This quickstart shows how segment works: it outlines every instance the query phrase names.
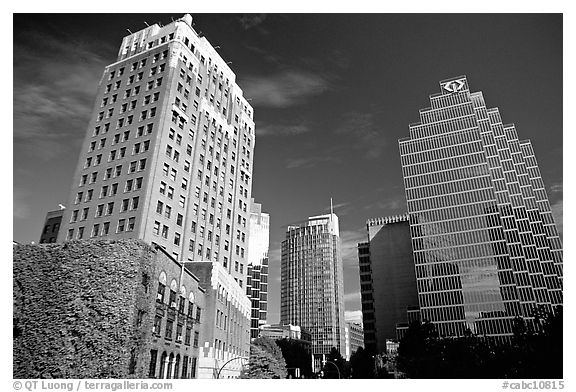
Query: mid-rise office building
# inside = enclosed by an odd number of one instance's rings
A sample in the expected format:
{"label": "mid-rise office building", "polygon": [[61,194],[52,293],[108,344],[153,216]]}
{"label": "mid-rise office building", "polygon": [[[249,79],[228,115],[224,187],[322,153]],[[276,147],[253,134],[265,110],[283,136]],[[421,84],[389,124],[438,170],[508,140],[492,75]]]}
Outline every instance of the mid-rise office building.
{"label": "mid-rise office building", "polygon": [[262,213],[261,204],[257,203],[252,198],[251,207],[249,229],[248,271],[246,291],[252,302],[251,327],[251,339],[259,337],[259,329],[261,325],[265,325],[267,320],[268,268],[269,230],[269,226],[270,218],[268,213]]}
{"label": "mid-rise office building", "polygon": [[386,351],[386,340],[397,339],[397,325],[405,326],[408,322],[408,310],[418,309],[418,296],[417,292],[408,215],[393,216],[368,220],[366,224],[368,241],[358,245],[362,312],[366,347],[375,353],[382,353]]}
{"label": "mid-rise office building", "polygon": [[40,238],[39,243],[52,243],[56,242],[58,235],[61,226],[64,209],[58,209],[60,210],[50,211],[47,213]]}
{"label": "mid-rise office building", "polygon": [[440,93],[429,96],[431,107],[420,110],[420,123],[410,124],[410,136],[399,141],[401,159],[408,209],[421,317],[434,322],[441,336],[460,336],[468,329],[475,333],[490,336],[509,336],[512,332],[512,320],[519,315],[531,324],[533,309],[542,306],[549,309],[562,304],[562,249],[531,142],[519,139],[514,124],[504,124],[497,108],[487,109],[482,92],[470,92],[466,76],[440,81]]}
{"label": "mid-rise office building", "polygon": [[73,179],[67,208],[64,214],[59,241],[87,238],[135,238],[160,245],[177,260],[210,260],[221,264],[245,290],[253,156],[255,143],[253,110],[237,83],[235,74],[208,41],[193,29],[191,15],[185,16],[165,26],[154,24],[123,38],[116,60],[105,68],[98,89],[95,103]]}
{"label": "mid-rise office building", "polygon": [[358,323],[352,322],[346,322],[346,326],[348,330],[349,340],[349,351],[350,355],[354,354],[360,347],[364,348],[364,333],[362,325]]}
{"label": "mid-rise office building", "polygon": [[298,325],[310,332],[312,336],[312,353],[314,358],[313,369],[320,370],[321,362],[334,346],[341,354],[345,354],[345,329],[343,287],[343,269],[340,245],[338,218],[334,213],[325,215],[311,217],[303,223],[288,226],[285,239],[282,243],[281,268],[281,323]]}

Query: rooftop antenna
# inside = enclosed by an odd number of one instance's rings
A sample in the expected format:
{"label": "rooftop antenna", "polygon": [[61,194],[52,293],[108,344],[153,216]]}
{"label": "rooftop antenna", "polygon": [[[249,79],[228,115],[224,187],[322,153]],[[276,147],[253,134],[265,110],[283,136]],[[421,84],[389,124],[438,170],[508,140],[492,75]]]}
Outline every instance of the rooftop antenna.
{"label": "rooftop antenna", "polygon": [[130,34],[134,34],[129,30],[131,29],[126,29]]}
{"label": "rooftop antenna", "polygon": [[66,207],[64,205],[60,204],[58,205],[60,209],[60,210],[64,210]]}
{"label": "rooftop antenna", "polygon": [[144,23],[148,28],[149,26],[149,25],[145,20]]}

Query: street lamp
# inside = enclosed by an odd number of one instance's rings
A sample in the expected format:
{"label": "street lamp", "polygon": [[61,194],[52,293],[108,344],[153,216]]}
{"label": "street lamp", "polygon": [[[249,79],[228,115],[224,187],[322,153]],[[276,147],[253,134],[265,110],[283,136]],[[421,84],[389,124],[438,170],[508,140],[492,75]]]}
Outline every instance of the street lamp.
{"label": "street lamp", "polygon": [[325,366],[328,363],[333,365],[336,369],[338,374],[338,379],[340,379],[341,378],[339,369],[337,365],[333,362],[326,360],[324,360],[323,363]]}
{"label": "street lamp", "polygon": [[223,364],[220,368],[217,374],[217,377],[215,378],[219,379],[220,374],[224,367],[229,363],[235,360],[242,359],[246,360],[246,358],[244,357],[234,357]]}

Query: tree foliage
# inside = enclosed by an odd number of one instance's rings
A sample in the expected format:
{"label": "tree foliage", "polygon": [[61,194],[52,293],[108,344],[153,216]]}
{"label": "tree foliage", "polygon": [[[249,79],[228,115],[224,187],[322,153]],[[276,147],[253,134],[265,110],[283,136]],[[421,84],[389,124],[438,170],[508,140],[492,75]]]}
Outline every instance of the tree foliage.
{"label": "tree foliage", "polygon": [[562,378],[562,308],[558,306],[553,313],[540,310],[534,314],[534,323],[528,324],[521,318],[515,318],[513,328],[514,336],[507,342],[498,342],[487,337],[478,336],[468,332],[465,336],[456,338],[440,338],[431,322],[416,322],[411,325],[399,346],[397,362],[398,368],[410,378]]}
{"label": "tree foliage", "polygon": [[251,343],[250,350],[250,357],[248,367],[241,372],[240,378],[249,379],[281,379],[286,378],[287,373],[286,368],[286,364],[282,355],[282,352],[273,340],[268,338],[257,338]]}
{"label": "tree foliage", "polygon": [[376,378],[375,375],[374,357],[372,356],[370,352],[361,347],[359,347],[356,352],[353,353],[350,358],[351,378],[358,379],[367,379]]}
{"label": "tree foliage", "polygon": [[287,368],[300,368],[300,373],[303,377],[308,378],[312,377],[312,360],[311,356],[302,345],[302,344],[295,340],[284,338],[282,339],[276,340],[276,344],[280,347],[283,356],[286,363]]}

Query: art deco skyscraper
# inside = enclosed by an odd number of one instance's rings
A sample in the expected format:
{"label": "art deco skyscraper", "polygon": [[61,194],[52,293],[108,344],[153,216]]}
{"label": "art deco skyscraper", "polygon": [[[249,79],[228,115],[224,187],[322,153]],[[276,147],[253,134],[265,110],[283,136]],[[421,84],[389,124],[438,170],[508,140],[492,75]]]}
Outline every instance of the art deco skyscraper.
{"label": "art deco skyscraper", "polygon": [[329,353],[332,347],[337,348],[341,354],[345,356],[345,328],[343,290],[343,269],[340,245],[338,218],[334,213],[311,217],[304,223],[288,226],[285,239],[282,243],[281,268],[281,324],[298,325],[312,334],[312,351],[315,369],[320,369],[323,356]]}
{"label": "art deco skyscraper", "polygon": [[246,289],[252,303],[251,316],[251,338],[257,338],[259,334],[259,327],[267,323],[268,267],[269,233],[270,215],[263,212],[261,204],[257,203],[252,199],[250,215],[248,263],[248,273]]}
{"label": "art deco skyscraper", "polygon": [[150,243],[157,243],[178,260],[206,260],[219,262],[245,288],[253,157],[255,134],[252,108],[244,97],[233,72],[208,41],[192,28],[192,16],[185,16],[165,26],[156,24],[124,37],[116,61],[106,67],[99,85],[94,109],[82,147],[58,241],[96,237],[117,238],[138,238]]}
{"label": "art deco skyscraper", "polygon": [[503,336],[512,334],[512,319],[519,314],[530,323],[533,310],[540,305],[550,309],[562,303],[562,249],[531,143],[526,140],[519,140],[514,124],[503,124],[498,108],[487,109],[482,92],[470,92],[466,76],[440,81],[440,93],[430,96],[431,107],[420,111],[420,123],[410,125],[410,137],[399,141],[401,160],[408,208],[421,317],[435,323],[441,335],[454,336],[463,334],[466,329],[484,335]]}

